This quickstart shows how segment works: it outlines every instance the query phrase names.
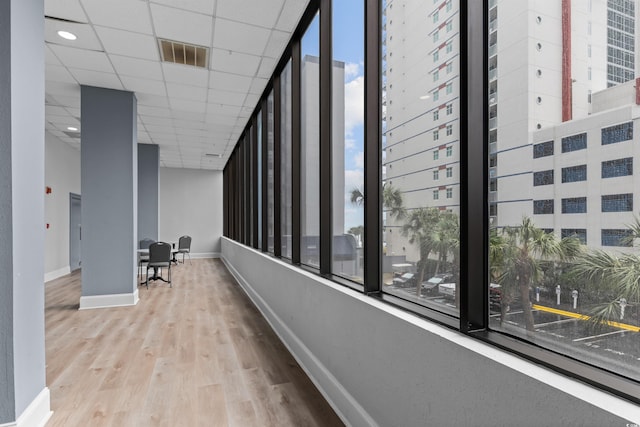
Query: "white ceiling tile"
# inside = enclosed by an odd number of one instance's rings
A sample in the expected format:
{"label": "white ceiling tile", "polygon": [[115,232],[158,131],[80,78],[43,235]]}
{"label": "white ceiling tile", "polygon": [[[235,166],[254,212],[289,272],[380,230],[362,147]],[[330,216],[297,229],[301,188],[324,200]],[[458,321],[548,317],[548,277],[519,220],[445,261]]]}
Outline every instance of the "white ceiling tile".
{"label": "white ceiling tile", "polygon": [[271,58],[263,57],[257,74],[258,77],[269,78],[273,74],[276,64],[276,60]]}
{"label": "white ceiling tile", "polygon": [[[63,45],[76,48],[95,50],[103,50],[91,24],[82,23],[64,22],[52,19],[44,19],[45,26],[44,30],[45,42],[56,45]],[[58,35],[58,31],[65,31],[73,33],[77,38],[74,40],[68,40],[63,38]]]}
{"label": "white ceiling tile", "polygon": [[254,78],[248,93],[258,94],[260,95],[263,93],[266,86],[268,82],[268,80],[269,79],[256,77],[257,78]]}
{"label": "white ceiling tile", "polygon": [[293,32],[301,18],[308,5],[309,0],[286,0],[284,7],[283,7],[275,28],[287,32]]}
{"label": "white ceiling tile", "polygon": [[45,112],[46,116],[48,119],[52,116],[58,116],[67,117],[69,114],[65,108],[63,107],[46,105],[45,108]]}
{"label": "white ceiling tile", "polygon": [[142,1],[124,0],[111,0],[107,1],[101,0],[83,0],[83,4],[92,24],[148,34],[152,34],[152,28],[147,3]]}
{"label": "white ceiling tile", "polygon": [[45,79],[49,81],[69,83],[72,84],[76,84],[77,82],[65,67],[55,65],[47,64],[45,67]]}
{"label": "white ceiling tile", "polygon": [[54,99],[57,95],[70,96],[75,96],[80,97],[80,87],[76,82],[75,84],[51,81],[47,81],[45,84],[45,89],[46,93],[54,96]]}
{"label": "white ceiling tile", "polygon": [[46,0],[44,3],[44,12],[46,16],[58,18],[72,21],[87,22],[87,18],[80,4],[79,0]]}
{"label": "white ceiling tile", "polygon": [[162,69],[159,63],[160,62],[117,55],[109,55],[116,72],[120,75],[139,77],[156,80],[162,80],[163,76]]}
{"label": "white ceiling tile", "polygon": [[172,125],[172,120],[165,117],[161,117],[149,116],[141,115],[140,117],[143,123],[146,127],[155,125],[159,126],[163,126]]}
{"label": "white ceiling tile", "polygon": [[[169,103],[168,99],[165,94],[164,96],[141,92],[136,92],[136,97],[139,105],[143,105],[148,106],[159,108],[169,108]],[[123,80],[127,80],[124,77]]]}
{"label": "white ceiling tile", "polygon": [[155,4],[150,4],[155,31],[156,35],[159,37],[181,42],[207,46],[211,44],[211,36],[213,19],[209,16]]}
{"label": "white ceiling tile", "polygon": [[108,54],[114,54],[149,60],[159,60],[159,55],[158,46],[155,38],[149,35],[136,33],[128,31],[103,27],[96,27],[96,31],[104,46],[105,50]]}
{"label": "white ceiling tile", "polygon": [[244,106],[246,107],[255,108],[255,107],[260,99],[260,95],[256,94],[247,94],[244,102]]}
{"label": "white ceiling tile", "polygon": [[72,95],[68,96],[62,95],[50,95],[57,105],[65,107],[73,107],[79,110],[80,106],[80,96],[78,92],[78,95]]}
{"label": "white ceiling tile", "polygon": [[56,65],[61,66],[62,64],[51,50],[49,45],[45,43],[45,65]]}
{"label": "white ceiling tile", "polygon": [[188,65],[168,63],[162,63],[162,67],[166,81],[191,85],[196,86],[207,87],[209,80],[209,69],[196,68]]}
{"label": "white ceiling tile", "polygon": [[175,111],[191,112],[200,113],[205,113],[207,105],[205,102],[194,101],[183,99],[176,99],[170,98],[171,108]]}
{"label": "white ceiling tile", "polygon": [[194,12],[201,13],[209,15],[213,15],[215,8],[215,0],[151,0],[151,3],[155,3],[162,4],[189,11]]}
{"label": "white ceiling tile", "polygon": [[[173,116],[176,121],[184,120],[202,122],[204,121],[205,114],[205,110],[200,111],[190,110],[183,110],[173,109]],[[192,101],[190,101],[184,101],[188,103]],[[201,103],[196,103],[199,104]]]}
{"label": "white ceiling tile", "polygon": [[[140,93],[155,95],[166,95],[166,90],[164,82],[159,80],[153,80],[128,76],[120,76],[126,90],[136,92],[136,97]],[[137,99],[140,101],[140,98]]]}
{"label": "white ceiling tile", "polygon": [[77,108],[74,108],[66,107],[67,111],[74,117],[79,118],[81,117],[81,110],[79,104]]}
{"label": "white ceiling tile", "polygon": [[224,91],[225,90],[211,89],[209,90],[208,101],[210,103],[216,103],[228,105],[241,106],[243,105],[245,97],[246,97],[245,93]]}
{"label": "white ceiling tile", "polygon": [[281,57],[291,37],[291,33],[285,32],[278,30],[272,30],[270,37],[264,52],[265,56],[277,59]]}
{"label": "white ceiling tile", "polygon": [[258,56],[251,55],[219,49],[211,49],[211,70],[221,71],[233,74],[252,77],[256,74],[261,58]]}
{"label": "white ceiling tile", "polygon": [[55,45],[49,45],[50,48],[62,63],[68,68],[73,68],[111,73],[115,72],[107,56],[104,52],[99,52],[90,50],[73,48],[65,46]]}
{"label": "white ceiling tile", "polygon": [[138,102],[137,110],[139,115],[146,116],[151,116],[161,118],[171,118],[171,110],[167,108],[151,107],[153,106],[142,105]]}
{"label": "white ceiling tile", "polygon": [[217,18],[215,25],[213,43],[213,47],[244,53],[256,55],[262,55],[265,49],[270,33],[268,29],[233,21]]}
{"label": "white ceiling tile", "polygon": [[120,80],[115,74],[89,70],[79,69],[70,69],[69,71],[81,85],[93,86],[120,90],[124,89]]}
{"label": "white ceiling tile", "polygon": [[257,1],[253,0],[218,0],[218,4],[216,12],[217,16],[240,22],[243,22],[268,28],[274,27],[280,14],[284,0]]}
{"label": "white ceiling tile", "polygon": [[251,86],[252,78],[245,76],[241,76],[233,74],[216,71],[211,71],[210,76],[209,87],[215,89],[230,90],[240,92],[247,92]]}
{"label": "white ceiling tile", "polygon": [[240,111],[241,107],[237,106],[233,106],[218,104],[208,104],[207,109],[207,117],[214,116],[225,116],[229,117],[229,116],[233,117],[237,115]]}

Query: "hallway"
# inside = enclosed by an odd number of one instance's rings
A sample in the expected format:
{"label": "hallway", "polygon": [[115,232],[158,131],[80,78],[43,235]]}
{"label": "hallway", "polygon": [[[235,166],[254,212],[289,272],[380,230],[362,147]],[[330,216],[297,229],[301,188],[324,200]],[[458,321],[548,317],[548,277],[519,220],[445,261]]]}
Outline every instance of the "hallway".
{"label": "hallway", "polygon": [[79,271],[47,283],[45,293],[47,385],[51,392],[51,408],[54,412],[47,426],[282,426],[339,426],[343,424],[218,259],[197,259],[191,264],[180,264],[172,269],[173,288],[162,282],[152,282],[148,290],[143,286],[138,287],[140,300],[138,306],[78,311],[82,276]]}

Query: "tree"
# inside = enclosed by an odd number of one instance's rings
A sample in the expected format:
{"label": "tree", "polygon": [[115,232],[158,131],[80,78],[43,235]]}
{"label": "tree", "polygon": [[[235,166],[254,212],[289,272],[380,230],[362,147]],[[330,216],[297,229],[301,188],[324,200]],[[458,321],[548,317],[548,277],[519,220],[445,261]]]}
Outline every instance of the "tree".
{"label": "tree", "polygon": [[[532,334],[534,330],[534,322],[529,295],[531,287],[540,281],[542,273],[541,266],[543,262],[550,260],[566,262],[573,259],[581,253],[581,244],[577,238],[569,237],[558,240],[553,233],[548,233],[536,227],[531,219],[525,216],[520,225],[503,228],[500,234],[495,233],[490,239],[490,244],[496,245],[490,249],[491,271],[493,276],[501,286],[503,295],[507,296],[513,291],[513,287],[517,286],[520,296],[524,313],[526,329],[528,334]],[[506,305],[506,300],[501,302]]]}
{"label": "tree", "polygon": [[[621,300],[640,304],[640,257],[635,253],[612,253],[601,250],[592,250],[581,254],[571,271],[578,277],[586,281],[591,291],[602,295],[599,299],[606,298],[605,302],[597,304],[590,310],[590,321],[595,325],[602,325],[612,321],[617,321],[621,319]],[[636,239],[640,238],[640,221],[636,216],[633,223],[628,226],[630,233],[621,243],[632,246]]]}
{"label": "tree", "polygon": [[[401,191],[390,184],[385,183],[383,187],[383,207],[389,210],[390,216],[398,219],[402,219],[406,213],[403,203],[403,199]],[[357,206],[362,206],[364,203],[365,197],[363,192],[358,188],[354,188],[351,190],[350,199],[351,203]]]}
{"label": "tree", "polygon": [[417,280],[416,278],[417,287],[416,294],[420,297],[422,284],[429,256],[436,248],[437,245],[435,239],[436,234],[434,226],[437,224],[439,217],[439,211],[434,208],[420,208],[414,210],[407,216],[406,221],[402,228],[402,233],[409,238],[409,243],[418,245],[419,251],[419,260],[417,264]]}

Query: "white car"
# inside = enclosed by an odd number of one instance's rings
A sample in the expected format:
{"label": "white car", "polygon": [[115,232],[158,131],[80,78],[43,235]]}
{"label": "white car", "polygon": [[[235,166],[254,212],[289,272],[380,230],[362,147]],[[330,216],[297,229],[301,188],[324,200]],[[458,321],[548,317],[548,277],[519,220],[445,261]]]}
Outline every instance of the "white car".
{"label": "white car", "polygon": [[438,292],[443,295],[448,297],[455,298],[456,290],[456,284],[454,283],[442,283],[438,285]]}

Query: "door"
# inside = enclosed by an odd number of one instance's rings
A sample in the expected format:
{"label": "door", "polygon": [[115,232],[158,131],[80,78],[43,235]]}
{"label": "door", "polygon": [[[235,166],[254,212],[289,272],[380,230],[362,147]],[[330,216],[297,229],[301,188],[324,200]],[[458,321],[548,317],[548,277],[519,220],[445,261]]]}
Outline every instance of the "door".
{"label": "door", "polygon": [[70,192],[70,216],[69,239],[69,260],[70,270],[73,271],[81,267],[81,240],[82,236],[81,223],[81,196]]}

